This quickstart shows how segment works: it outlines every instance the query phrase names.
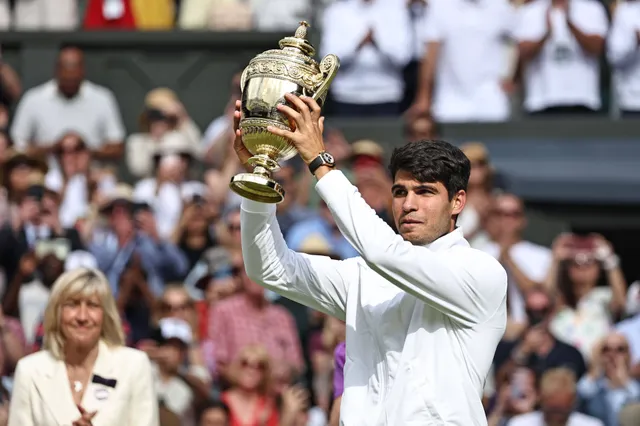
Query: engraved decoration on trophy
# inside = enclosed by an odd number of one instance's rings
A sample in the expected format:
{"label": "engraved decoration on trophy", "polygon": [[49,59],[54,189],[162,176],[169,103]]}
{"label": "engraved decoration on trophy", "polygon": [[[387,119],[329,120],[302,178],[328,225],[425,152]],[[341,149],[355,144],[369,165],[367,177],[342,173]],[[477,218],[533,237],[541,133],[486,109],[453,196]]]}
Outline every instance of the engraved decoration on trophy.
{"label": "engraved decoration on trophy", "polygon": [[267,131],[268,125],[287,130],[293,130],[287,117],[277,110],[277,105],[286,103],[285,94],[290,93],[312,97],[322,106],[326,98],[329,87],[338,70],[340,64],[337,56],[332,54],[325,56],[319,63],[313,59],[316,50],[306,39],[309,26],[306,22],[301,22],[293,37],[286,37],[279,41],[280,49],[268,50],[253,58],[243,72],[241,77],[242,103],[240,126],[243,142],[252,156],[248,163],[254,167],[253,173],[243,173],[236,175],[231,179],[230,188],[238,194],[251,200],[268,203],[280,203],[284,198],[284,188],[270,176],[280,168],[278,162],[286,161],[297,154],[296,147],[287,139],[273,134]]}

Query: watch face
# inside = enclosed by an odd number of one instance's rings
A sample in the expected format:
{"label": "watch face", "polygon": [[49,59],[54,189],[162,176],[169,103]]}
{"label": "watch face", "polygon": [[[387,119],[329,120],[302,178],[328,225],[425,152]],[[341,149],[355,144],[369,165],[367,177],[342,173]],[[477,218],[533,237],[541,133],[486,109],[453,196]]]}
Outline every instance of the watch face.
{"label": "watch face", "polygon": [[330,154],[326,152],[322,154],[323,160],[327,163],[333,164],[335,161],[334,162],[334,157]]}

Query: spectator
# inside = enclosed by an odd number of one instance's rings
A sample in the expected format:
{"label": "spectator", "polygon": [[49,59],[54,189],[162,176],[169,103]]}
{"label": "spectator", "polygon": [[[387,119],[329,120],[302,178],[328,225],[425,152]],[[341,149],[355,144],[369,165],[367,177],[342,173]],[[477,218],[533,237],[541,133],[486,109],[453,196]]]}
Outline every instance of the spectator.
{"label": "spectator", "polygon": [[84,29],[93,30],[108,29],[131,30],[135,29],[135,19],[131,0],[89,0],[87,6],[84,22]]}
{"label": "spectator", "polygon": [[27,91],[18,106],[12,128],[12,137],[17,149],[40,155],[48,155],[53,153],[57,147],[56,143],[66,133],[73,131],[80,135],[91,151],[92,157],[97,160],[120,160],[124,151],[124,130],[116,100],[110,90],[85,79],[85,67],[83,51],[76,47],[65,46],[60,50],[56,63],[55,78],[41,85]]}
{"label": "spectator", "polygon": [[203,191],[203,184],[190,179],[190,172],[194,159],[193,150],[182,133],[172,132],[164,135],[164,143],[155,147],[153,154],[154,164],[154,176],[138,181],[134,188],[134,199],[150,206],[154,214],[158,227],[159,236],[163,239],[170,239],[179,223],[183,210],[183,199],[195,191]]}
{"label": "spectator", "polygon": [[539,391],[540,397],[540,409],[534,412],[514,417],[509,423],[510,426],[538,426],[551,425],[584,426],[604,426],[602,422],[595,418],[576,412],[575,408],[577,400],[575,375],[571,370],[563,368],[557,368],[546,372],[541,378]]}
{"label": "spectator", "polygon": [[140,132],[129,136],[126,143],[127,151],[126,160],[129,171],[137,178],[147,177],[153,174],[153,157],[155,152],[167,145],[171,146],[180,134],[184,147],[193,155],[198,158],[200,138],[200,130],[190,117],[175,93],[167,88],[155,88],[145,96],[145,108],[139,118]]}
{"label": "spectator", "polygon": [[494,367],[497,374],[497,380],[510,374],[516,366],[524,366],[530,368],[539,376],[549,369],[560,367],[564,367],[573,371],[577,377],[581,377],[586,371],[584,359],[577,349],[556,339],[550,332],[549,325],[554,309],[553,302],[547,293],[541,288],[535,288],[526,293],[525,308],[528,318],[527,323],[528,327],[522,338],[516,341],[501,341],[498,346],[494,358]]}
{"label": "spectator", "polygon": [[5,160],[3,164],[2,177],[1,181],[3,186],[6,191],[7,200],[10,205],[14,205],[23,198],[30,183],[30,177],[36,172],[46,175],[49,169],[46,163],[40,157],[16,151],[11,147],[5,154]]}
{"label": "spectator", "polygon": [[329,426],[339,426],[340,410],[341,401],[344,388],[344,366],[346,359],[346,347],[345,342],[341,342],[336,347],[334,353],[334,365],[333,388],[333,404],[329,421]]}
{"label": "spectator", "polygon": [[532,114],[586,113],[598,111],[601,106],[599,83],[599,58],[603,51],[608,27],[608,21],[605,9],[599,1],[583,0],[545,0],[528,3],[520,7],[516,35],[519,45],[519,50],[523,68],[525,97],[524,106],[526,111]]}
{"label": "spectator", "polygon": [[204,405],[206,406],[200,410],[198,426],[231,426],[230,419],[231,415],[229,407],[224,402],[218,401],[214,401]]}
{"label": "spectator", "polygon": [[624,405],[640,401],[640,383],[631,376],[631,362],[628,342],[622,334],[611,333],[599,344],[595,346],[588,374],[581,378],[578,384],[578,393],[584,404],[584,412],[600,420],[607,426],[617,426],[619,415]]}
{"label": "spectator", "polygon": [[148,279],[148,283],[152,293],[157,296],[162,293],[165,283],[182,276],[187,273],[187,260],[178,248],[171,243],[160,239],[153,214],[147,207],[134,203],[132,195],[132,190],[128,185],[118,184],[100,207],[100,212],[108,221],[108,226],[104,234],[96,234],[90,246],[90,250],[96,258],[100,269],[105,272],[110,282],[113,293],[117,297],[119,287],[120,277],[134,254],[138,255]]}
{"label": "spectator", "polygon": [[[626,301],[626,282],[620,267],[620,262],[611,244],[601,236],[595,235],[584,237],[564,233],[555,239],[553,246],[553,261],[546,283],[548,289],[557,290],[562,297],[560,306],[551,324],[551,328],[555,336],[564,341],[577,347],[588,360],[593,352],[594,344],[606,336],[615,320],[619,319],[624,310]],[[601,287],[597,285],[601,278],[609,285]]]}
{"label": "spectator", "polygon": [[[29,177],[30,182],[24,195],[18,205],[18,212],[14,221],[4,225],[0,230],[0,265],[5,271],[8,283],[12,283],[20,267],[20,264],[39,250],[43,242],[55,240],[60,245],[64,246],[66,251],[82,250],[84,246],[76,229],[62,227],[59,217],[60,194],[46,187],[44,181],[44,176],[39,173],[34,173]],[[28,283],[33,277],[23,277]]]}
{"label": "spectator", "polygon": [[527,414],[534,411],[538,400],[538,395],[536,383],[536,375],[534,371],[525,367],[517,367],[510,376],[506,376],[497,393],[493,407],[488,418],[488,426],[511,425],[510,421],[513,417]]}
{"label": "spectator", "polygon": [[505,66],[506,40],[512,37],[514,22],[514,11],[507,0],[487,2],[480,6],[475,2],[464,0],[430,0],[423,35],[426,47],[419,78],[416,99],[407,116],[411,120],[429,113],[439,122],[492,121],[505,121],[510,115],[508,92],[512,80],[511,71]]}
{"label": "spectator", "polygon": [[223,0],[185,0],[181,2],[181,7],[179,17],[179,25],[181,29],[188,30],[236,31],[250,31],[254,25],[254,11],[250,2],[234,0],[227,1]]}
{"label": "spectator", "polygon": [[230,297],[218,303],[211,311],[209,330],[209,337],[215,344],[215,356],[217,373],[227,378],[229,364],[235,359],[245,346],[259,344],[264,346],[271,359],[276,359],[290,366],[298,375],[304,371],[304,362],[302,356],[302,350],[294,320],[291,315],[284,308],[270,303],[265,297],[265,292],[264,288],[250,280],[243,267],[239,274],[243,290],[238,294]]}
{"label": "spectator", "polygon": [[332,84],[332,96],[335,101],[332,105],[332,112],[339,116],[391,116],[399,114],[404,93],[403,70],[411,58],[411,22],[408,10],[385,0],[349,0],[331,4],[323,14],[323,38],[320,51],[322,56],[331,53],[336,54],[342,62],[342,68]]}
{"label": "spectator", "polygon": [[260,424],[266,426],[279,426],[279,415],[274,401],[270,394],[270,384],[271,364],[269,355],[265,348],[259,345],[246,345],[234,356],[228,372],[231,385],[230,389],[224,392],[221,396],[222,401],[230,408],[231,417],[230,426],[239,426],[247,424]]}
{"label": "spectator", "polygon": [[499,260],[507,271],[509,280],[508,295],[508,309],[510,325],[507,329],[507,339],[518,335],[526,318],[522,295],[535,286],[544,282],[551,263],[551,253],[549,249],[525,240],[522,236],[527,224],[522,200],[513,194],[502,194],[496,197],[494,208],[490,214],[495,216],[497,233],[491,236],[494,241],[484,245],[481,249]]}
{"label": "spectator", "polygon": [[196,397],[191,388],[181,377],[179,371],[187,357],[187,350],[192,342],[191,328],[187,322],[176,318],[167,318],[160,321],[154,338],[158,345],[156,349],[158,355],[152,358],[156,390],[160,405],[164,407],[170,412],[178,416],[182,425],[187,426],[195,426],[195,408],[197,401]]}
{"label": "spectator", "polygon": [[607,43],[607,54],[609,62],[613,69],[613,75],[617,98],[617,103],[623,118],[630,118],[637,117],[640,113],[640,97],[636,93],[640,88],[640,54],[637,49],[638,39],[640,31],[640,3],[627,1],[618,3],[613,18]]}
{"label": "spectator", "polygon": [[67,133],[56,143],[56,147],[53,153],[60,167],[51,169],[46,176],[46,183],[51,188],[55,188],[61,195],[60,215],[63,226],[68,227],[75,227],[78,221],[90,215],[92,201],[113,188],[116,183],[116,176],[103,170],[91,170],[91,152],[80,135],[73,133]]}
{"label": "spectator", "polygon": [[488,152],[485,145],[480,142],[469,142],[462,145],[461,149],[469,159],[471,163],[471,171],[467,191],[467,202],[463,211],[458,218],[458,226],[462,227],[466,238],[472,247],[481,249],[491,241],[489,234],[484,229],[488,217],[491,213],[493,205],[493,199],[492,194],[494,187],[494,181],[495,171],[491,163]]}

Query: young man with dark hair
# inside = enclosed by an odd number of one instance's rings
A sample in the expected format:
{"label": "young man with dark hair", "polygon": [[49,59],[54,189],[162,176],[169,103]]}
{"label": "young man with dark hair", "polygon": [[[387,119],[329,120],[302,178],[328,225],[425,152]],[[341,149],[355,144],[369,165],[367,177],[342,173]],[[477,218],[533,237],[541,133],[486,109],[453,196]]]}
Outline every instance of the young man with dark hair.
{"label": "young man with dark hair", "polygon": [[[496,347],[505,330],[507,274],[495,258],[471,248],[454,222],[465,205],[470,162],[459,149],[445,142],[424,140],[411,143],[394,150],[390,166],[393,180],[392,212],[399,235],[366,204],[357,190],[335,166],[332,157],[325,150],[322,136],[324,121],[318,104],[311,98],[286,95],[287,105],[278,105],[278,111],[295,123],[294,132],[269,127],[270,132],[288,138],[318,180],[316,188],[330,210],[341,232],[361,256],[343,261],[293,252],[287,248],[275,218],[276,206],[244,199],[242,203],[242,248],[248,275],[256,282],[288,298],[346,321],[346,355],[343,399],[341,405],[341,424],[345,426],[366,425],[434,425],[485,426],[487,422],[481,401],[483,387]],[[237,130],[235,148],[241,162],[245,165],[250,155],[241,139],[241,131]],[[235,114],[236,128],[240,117],[239,109]]]}

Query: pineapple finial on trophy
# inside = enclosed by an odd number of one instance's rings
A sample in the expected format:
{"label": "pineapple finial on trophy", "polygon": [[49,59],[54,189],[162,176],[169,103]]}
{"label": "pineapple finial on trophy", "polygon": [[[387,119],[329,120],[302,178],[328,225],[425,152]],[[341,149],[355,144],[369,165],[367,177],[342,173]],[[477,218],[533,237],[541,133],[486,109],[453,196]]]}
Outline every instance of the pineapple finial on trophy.
{"label": "pineapple finial on trophy", "polygon": [[300,25],[297,29],[294,36],[295,38],[306,39],[307,35],[308,29],[310,26],[307,21],[302,21],[299,23]]}

